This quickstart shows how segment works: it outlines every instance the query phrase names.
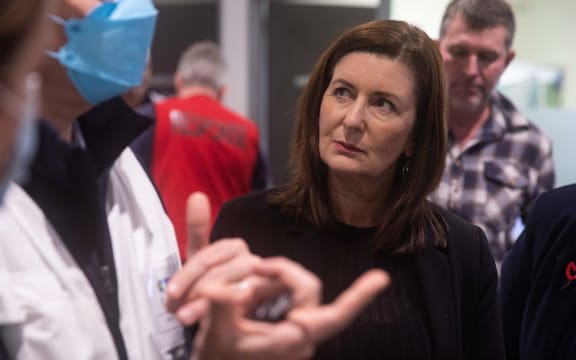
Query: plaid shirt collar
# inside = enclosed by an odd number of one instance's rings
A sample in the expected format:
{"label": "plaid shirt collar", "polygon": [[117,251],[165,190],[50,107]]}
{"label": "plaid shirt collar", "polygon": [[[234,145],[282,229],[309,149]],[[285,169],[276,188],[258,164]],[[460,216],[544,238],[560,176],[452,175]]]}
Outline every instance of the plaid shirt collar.
{"label": "plaid shirt collar", "polygon": [[[523,115],[518,110],[508,98],[495,90],[490,97],[491,115],[474,137],[474,140],[470,141],[464,148],[468,148],[478,143],[494,141],[504,136],[507,132],[511,132],[528,128],[530,124],[529,120]],[[453,148],[456,144],[452,133],[449,130],[449,147]],[[463,152],[465,149],[461,149]]]}

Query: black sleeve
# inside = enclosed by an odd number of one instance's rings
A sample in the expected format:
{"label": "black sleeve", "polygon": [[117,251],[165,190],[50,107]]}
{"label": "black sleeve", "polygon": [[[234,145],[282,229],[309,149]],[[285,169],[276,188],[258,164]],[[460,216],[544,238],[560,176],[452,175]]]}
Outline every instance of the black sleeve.
{"label": "black sleeve", "polygon": [[156,125],[155,114],[155,109],[153,103],[147,103],[135,109],[136,112],[141,115],[149,118],[154,121],[153,125],[151,126],[137,137],[130,145],[130,147],[146,172],[151,179],[152,171],[152,160],[155,129]]}

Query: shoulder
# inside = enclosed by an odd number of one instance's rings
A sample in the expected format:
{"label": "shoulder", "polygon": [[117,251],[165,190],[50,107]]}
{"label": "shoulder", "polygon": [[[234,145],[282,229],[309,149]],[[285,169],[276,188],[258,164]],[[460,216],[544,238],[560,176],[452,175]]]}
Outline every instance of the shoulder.
{"label": "shoulder", "polygon": [[541,194],[535,202],[531,211],[539,216],[550,217],[568,216],[572,218],[576,217],[576,184],[572,184],[564,187],[557,188]]}
{"label": "shoulder", "polygon": [[258,128],[255,122],[252,120],[240,114],[233,112],[229,109],[225,109],[229,112],[229,117],[230,121],[242,126],[246,129],[246,131],[252,134],[257,135],[258,133]]}
{"label": "shoulder", "polygon": [[565,246],[572,247],[575,242],[573,240],[573,235],[576,231],[576,184],[575,184],[544,192],[536,199],[529,210],[525,231],[526,242],[532,244],[535,249],[539,249],[543,254],[548,252],[552,243],[556,243],[555,248],[558,246]]}
{"label": "shoulder", "polygon": [[[14,229],[19,229],[25,231],[29,231],[32,229],[39,235],[39,228],[44,228],[49,223],[42,210],[32,198],[16,183],[11,183],[7,190],[4,202],[0,208],[0,235],[6,235],[0,237],[13,240],[17,231]],[[9,241],[4,243],[8,245]]]}
{"label": "shoulder", "polygon": [[481,230],[480,228],[466,220],[433,203],[429,203],[434,213],[442,218],[445,222],[447,226],[447,232],[448,240],[451,240],[451,238],[457,238],[463,235],[477,235]]}
{"label": "shoulder", "polygon": [[493,264],[492,257],[485,234],[481,228],[434,204],[431,204],[434,212],[438,215],[443,218],[447,226],[446,236],[447,238],[447,255],[452,266],[464,272],[478,272],[480,268]]}
{"label": "shoulder", "polygon": [[225,202],[222,208],[226,211],[243,214],[241,216],[256,214],[264,215],[281,211],[279,207],[268,202],[267,197],[276,189],[267,189],[269,190],[258,191],[254,191],[250,193]]}
{"label": "shoulder", "polygon": [[[263,255],[280,254],[279,248],[282,248],[286,242],[287,235],[286,231],[287,218],[281,214],[280,206],[269,203],[267,198],[272,190],[255,192],[236,198],[225,203],[220,210],[211,232],[211,241],[215,241],[219,239],[233,237],[240,237],[246,240],[251,250],[256,254]],[[270,239],[275,239],[275,241],[270,241]]]}
{"label": "shoulder", "polygon": [[210,99],[211,103],[212,101],[216,117],[214,120],[218,120],[230,124],[241,126],[248,132],[257,132],[258,128],[255,121],[232,109],[220,102],[214,99]]}
{"label": "shoulder", "polygon": [[515,138],[528,144],[533,144],[547,152],[551,148],[552,144],[551,140],[531,121],[521,112],[516,107],[507,97],[500,93],[493,94],[493,112],[502,114],[506,122],[509,134]]}

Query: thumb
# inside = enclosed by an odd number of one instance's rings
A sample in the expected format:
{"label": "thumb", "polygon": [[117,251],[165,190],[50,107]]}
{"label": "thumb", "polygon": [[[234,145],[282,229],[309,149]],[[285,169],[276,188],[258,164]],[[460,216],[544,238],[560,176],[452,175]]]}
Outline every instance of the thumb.
{"label": "thumb", "polygon": [[187,257],[189,257],[201,249],[209,244],[209,236],[211,224],[211,211],[209,199],[203,192],[195,192],[190,194],[187,200],[186,213],[187,232],[188,236]]}
{"label": "thumb", "polygon": [[237,340],[236,328],[237,324],[236,321],[240,316],[242,305],[247,295],[238,288],[237,284],[213,284],[213,285],[202,288],[200,292],[209,302],[209,310],[208,317],[204,316],[200,324],[199,332],[195,339],[193,355],[192,360],[203,359],[228,359],[235,358],[228,352],[233,351]]}

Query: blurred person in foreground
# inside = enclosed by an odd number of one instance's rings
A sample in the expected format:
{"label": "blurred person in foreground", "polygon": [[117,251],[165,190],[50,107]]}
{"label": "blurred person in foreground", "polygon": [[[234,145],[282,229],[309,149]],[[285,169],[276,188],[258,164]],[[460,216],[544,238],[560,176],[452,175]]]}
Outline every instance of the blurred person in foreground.
{"label": "blurred person in foreground", "polygon": [[4,255],[3,267],[8,271],[16,304],[21,313],[21,322],[1,331],[1,338],[11,357],[17,359],[105,358],[140,359],[183,358],[188,355],[183,329],[164,308],[161,288],[146,285],[162,280],[179,268],[179,257],[172,229],[153,188],[131,152],[124,150],[131,140],[150,123],[137,116],[118,96],[140,82],[152,36],[157,12],[151,1],[129,0],[102,2],[95,0],[56,0],[52,11],[43,14],[55,36],[44,47],[45,52],[37,69],[42,78],[42,110],[37,123],[38,151],[31,165],[28,178],[10,185],[0,217],[0,250]]}
{"label": "blurred person in foreground", "polygon": [[34,152],[34,118],[40,104],[38,102],[39,78],[32,74],[40,58],[48,39],[48,24],[44,16],[48,6],[53,1],[11,1],[3,1],[0,6],[0,73],[0,204],[2,204],[9,182],[25,172],[26,166]]}
{"label": "blurred person in foreground", "polygon": [[[35,118],[38,108],[39,77],[32,74],[41,56],[50,34],[47,20],[44,16],[51,6],[53,1],[23,0],[7,0],[0,3],[0,209],[4,202],[5,196],[11,181],[24,179],[27,167],[35,152]],[[5,253],[0,250],[0,333],[5,329],[21,322],[24,317],[15,298],[10,279],[10,271],[6,269]],[[0,338],[0,359],[9,359],[9,352]],[[8,243],[13,239],[1,237],[0,242]]]}
{"label": "blurred person in foreground", "polygon": [[369,269],[383,269],[391,276],[391,285],[342,333],[318,347],[313,359],[502,359],[504,355],[500,318],[496,299],[497,273],[484,233],[480,229],[426,200],[441,178],[446,154],[447,124],[447,91],[442,59],[436,44],[420,29],[399,21],[373,21],[350,29],[335,40],[323,53],[315,65],[300,100],[291,152],[292,176],[287,184],[264,192],[255,193],[224,203],[210,238],[243,237],[254,254],[262,256],[285,256],[312,270],[323,282],[323,301],[332,301],[352,279]]}
{"label": "blurred person in foreground", "polygon": [[554,187],[554,172],[551,142],[538,128],[519,112],[512,102],[497,90],[497,84],[503,72],[515,57],[512,45],[515,29],[514,13],[506,0],[454,0],[449,3],[443,17],[438,44],[444,61],[449,87],[449,132],[446,168],[438,188],[429,199],[434,202],[482,228],[487,236],[492,253],[499,267],[503,258],[515,239],[511,232],[519,218],[525,220],[529,206],[539,194]]}
{"label": "blurred person in foreground", "polygon": [[[43,7],[48,2],[4,1],[0,6],[1,83],[0,106],[1,183],[8,186],[0,217],[0,359],[182,359],[188,356],[182,328],[164,306],[166,282],[181,267],[173,231],[151,184],[126,145],[149,123],[131,112],[129,107],[116,97],[140,81],[152,35],[156,11],[149,1],[102,2],[89,0],[59,0],[48,10]],[[208,348],[216,336],[236,329],[236,318],[223,318],[202,325],[206,347],[199,341],[196,359],[208,359],[205,348],[213,358],[248,356],[253,359],[272,350],[288,355],[306,345],[310,352],[317,340],[317,335],[327,336],[341,328],[377,292],[386,285],[386,276],[382,272],[366,274],[344,299],[353,299],[327,309],[335,317],[314,323],[329,329],[305,327],[305,320],[292,328],[308,335],[297,338],[277,337],[273,344],[234,346],[246,339],[267,339],[269,334],[252,334],[239,327],[228,343],[216,348]],[[211,247],[190,261],[202,268],[192,276],[184,271],[173,283],[201,279],[213,287],[230,285],[209,271],[221,274],[235,264],[266,263],[249,254],[245,246],[214,252]],[[44,81],[42,118],[38,123],[38,152],[32,163],[28,178],[9,183],[15,168],[24,168],[23,154],[32,141],[26,124],[34,123],[25,89],[38,89],[37,82],[25,82],[24,78],[47,47],[52,57],[43,57],[39,69]],[[304,307],[320,315],[325,308],[317,308],[318,288],[301,288],[307,284],[277,280],[305,298],[294,302],[292,312]],[[261,283],[270,282],[295,264],[284,262],[261,270],[274,273],[258,277]],[[313,282],[317,279],[302,268],[289,273]],[[196,205],[195,217],[209,218],[209,207]],[[48,44],[43,36],[53,31],[57,34]],[[226,308],[241,309],[240,305],[232,303]],[[209,294],[201,300],[208,307]],[[118,43],[132,45],[119,50]],[[190,292],[198,288],[176,287]],[[234,254],[234,263],[224,256]],[[218,315],[218,309],[211,309],[211,314]]]}
{"label": "blurred person in foreground", "polygon": [[232,111],[222,103],[226,88],[225,82],[226,62],[218,45],[210,41],[202,41],[190,45],[181,55],[174,78],[176,95],[154,105],[153,117],[157,120],[154,125],[137,139],[132,146],[152,175],[168,214],[174,225],[181,254],[184,259],[196,250],[187,245],[185,216],[186,200],[191,192],[199,191],[205,193],[210,200],[211,212],[216,217],[223,202],[252,191],[266,188],[266,170],[259,149],[259,135],[256,123]]}

